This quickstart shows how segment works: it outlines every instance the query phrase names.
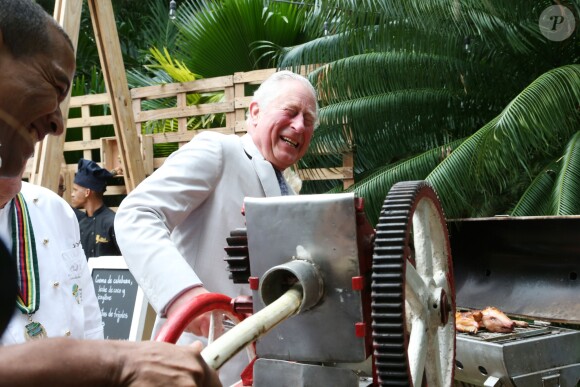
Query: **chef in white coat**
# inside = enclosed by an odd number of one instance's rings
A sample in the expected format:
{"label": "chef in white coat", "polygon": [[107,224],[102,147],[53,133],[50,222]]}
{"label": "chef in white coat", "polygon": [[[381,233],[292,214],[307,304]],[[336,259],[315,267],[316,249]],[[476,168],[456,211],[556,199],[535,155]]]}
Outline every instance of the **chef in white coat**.
{"label": "chef in white coat", "polygon": [[[16,257],[19,289],[19,294],[12,319],[0,341],[1,345],[14,344],[45,337],[67,337],[83,339],[103,339],[103,328],[100,311],[91,277],[84,253],[80,244],[79,226],[72,208],[54,192],[42,187],[23,182],[21,191],[12,199],[3,203],[0,212],[0,237],[6,246],[12,246],[12,255]],[[0,185],[5,184],[10,180],[0,179]]]}
{"label": "chef in white coat", "polygon": [[[0,386],[77,386],[90,387],[113,386],[183,386],[216,387],[221,386],[216,373],[207,366],[200,354],[202,345],[178,346],[165,343],[110,340],[81,340],[72,337],[94,338],[103,334],[97,323],[98,315],[92,306],[95,299],[88,285],[86,262],[81,252],[78,227],[69,205],[47,190],[22,183],[22,172],[37,143],[48,135],[63,135],[64,123],[59,105],[68,95],[75,69],[74,47],[67,35],[41,6],[31,0],[0,0],[0,231],[0,336],[8,324],[12,324],[6,343],[31,339],[21,344],[0,346]],[[16,259],[31,275],[16,274]],[[15,313],[17,290],[23,303]],[[17,322],[8,322],[13,315]]]}
{"label": "chef in white coat", "polygon": [[[60,104],[68,94],[75,68],[75,60],[72,44],[66,35],[42,9],[27,2],[2,1],[0,15],[0,82],[1,88],[0,101],[0,239],[17,267],[18,294],[12,318],[0,342],[4,345],[47,337],[102,338],[103,332],[98,304],[84,255],[79,244],[79,228],[72,210],[64,200],[49,190],[22,182],[22,174],[26,161],[32,154],[36,143],[48,135],[61,135],[64,129]],[[25,18],[31,24],[22,28],[21,18]],[[41,37],[34,39],[27,39],[33,32]]]}
{"label": "chef in white coat", "polygon": [[[115,218],[117,241],[131,271],[159,316],[170,318],[180,306],[190,301],[199,294],[210,292],[224,294],[233,297],[251,294],[248,285],[235,284],[229,280],[224,250],[230,231],[245,225],[241,210],[244,197],[263,197],[294,193],[282,176],[282,172],[301,158],[308,149],[317,120],[318,108],[315,90],[306,78],[288,71],[278,71],[268,78],[255,93],[249,108],[246,125],[248,133],[241,137],[210,132],[199,133],[188,143],[172,154],[159,169],[137,186],[121,203]],[[247,359],[227,363],[220,371],[220,378],[226,386],[240,379],[240,373],[247,363]],[[194,320],[185,330],[200,336],[208,336],[209,316],[203,315]]]}

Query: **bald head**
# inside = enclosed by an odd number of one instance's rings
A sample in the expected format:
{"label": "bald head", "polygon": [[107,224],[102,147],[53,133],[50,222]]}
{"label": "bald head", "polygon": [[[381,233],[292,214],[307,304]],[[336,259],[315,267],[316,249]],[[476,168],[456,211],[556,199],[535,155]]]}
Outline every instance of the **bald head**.
{"label": "bald head", "polygon": [[18,178],[22,172],[27,160],[32,156],[35,144],[40,141],[47,135],[60,135],[64,131],[62,113],[59,105],[69,93],[74,75],[75,62],[73,45],[66,34],[49,14],[38,5],[30,0],[0,0],[0,177]]}
{"label": "bald head", "polygon": [[51,36],[47,33],[49,26],[53,26],[57,28],[65,39],[72,45],[69,37],[49,14],[38,4],[29,0],[0,0],[0,30],[3,43],[10,51],[14,57],[19,58],[23,56],[32,55],[39,53],[47,53],[52,46]]}

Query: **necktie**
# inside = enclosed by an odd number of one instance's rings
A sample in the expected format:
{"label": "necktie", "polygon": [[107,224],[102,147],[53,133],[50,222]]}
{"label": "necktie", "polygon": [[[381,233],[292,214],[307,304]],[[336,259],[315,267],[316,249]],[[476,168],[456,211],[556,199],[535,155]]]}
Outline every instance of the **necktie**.
{"label": "necktie", "polygon": [[281,172],[278,170],[274,168],[278,182],[278,183],[280,187],[282,196],[290,195],[289,194],[289,192],[287,184]]}

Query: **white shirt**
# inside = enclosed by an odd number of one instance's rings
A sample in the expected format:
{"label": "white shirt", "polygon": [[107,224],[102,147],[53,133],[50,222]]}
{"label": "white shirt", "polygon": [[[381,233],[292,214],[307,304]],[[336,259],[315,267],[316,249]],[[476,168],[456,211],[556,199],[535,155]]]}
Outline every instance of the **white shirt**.
{"label": "white shirt", "polygon": [[[88,265],[80,243],[79,226],[72,208],[61,198],[53,192],[42,187],[23,182],[21,191],[26,201],[32,224],[36,245],[39,272],[40,300],[39,309],[32,315],[32,319],[43,325],[49,337],[69,337],[81,339],[103,339],[103,329],[101,315]],[[0,341],[2,345],[21,343],[25,341],[24,330],[29,321],[28,316],[15,307],[14,315]],[[0,237],[9,249],[12,245],[11,212],[12,202],[9,202],[0,212]]]}

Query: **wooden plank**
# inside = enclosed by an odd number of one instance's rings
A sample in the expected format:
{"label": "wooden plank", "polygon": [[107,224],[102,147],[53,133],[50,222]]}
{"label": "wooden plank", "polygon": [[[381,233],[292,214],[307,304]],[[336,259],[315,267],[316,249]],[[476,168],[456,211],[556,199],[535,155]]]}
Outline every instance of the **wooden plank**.
{"label": "wooden plank", "polygon": [[241,98],[245,98],[245,87],[243,83],[236,83],[234,87],[234,96],[235,120],[234,132],[237,133],[246,131],[245,121],[246,119],[246,106],[236,106],[235,101]]}
{"label": "wooden plank", "polygon": [[[185,93],[181,93],[177,95],[177,107],[179,108],[183,108],[187,109],[187,102],[186,95]],[[183,117],[178,119],[178,131],[179,133],[183,133],[187,132],[187,121],[188,121],[187,117]],[[182,146],[186,143],[182,142],[178,145]]]}
{"label": "wooden plank", "polygon": [[[60,136],[47,136],[42,145],[38,144],[35,152],[31,179],[35,184],[43,186],[57,192],[58,188],[59,172],[59,165],[62,158],[67,126],[67,120],[69,108],[70,94],[70,89],[68,95],[60,105],[63,118],[64,134]],[[55,3],[54,18],[69,36],[73,45],[75,52],[78,44],[78,39],[82,7],[82,0],[57,0]]]}
{"label": "wooden plank", "polygon": [[37,143],[35,147],[34,157],[30,158],[27,163],[27,168],[30,172],[28,175],[29,182],[33,184],[41,184],[35,180],[40,180],[39,172],[41,169],[41,157],[37,157],[37,155],[42,155],[43,151],[43,147],[47,145],[48,139],[45,138],[45,141]]}
{"label": "wooden plank", "polygon": [[209,104],[193,105],[185,107],[177,107],[146,111],[142,111],[135,114],[135,122],[143,122],[155,120],[178,118],[198,116],[209,114],[215,114],[227,112],[234,110],[232,102],[223,102],[219,103],[213,103]]}
{"label": "wooden plank", "polygon": [[212,129],[208,129],[190,130],[186,132],[169,132],[152,134],[148,135],[152,137],[154,144],[164,143],[168,143],[177,142],[177,143],[186,142],[190,141],[194,136],[204,131],[208,131],[220,133],[225,134],[233,134],[230,128],[213,128]]}
{"label": "wooden plank", "polygon": [[142,135],[141,138],[141,149],[143,157],[143,161],[145,173],[148,175],[152,174],[154,170],[153,144],[153,137],[150,135]]}
{"label": "wooden plank", "polygon": [[127,194],[126,187],[125,187],[121,185],[107,185],[105,195],[123,195]]}
{"label": "wooden plank", "polygon": [[78,39],[80,28],[80,18],[82,11],[82,0],[56,0],[55,2],[54,15],[53,13],[54,18],[69,36],[73,45],[75,52],[78,45]]}
{"label": "wooden plank", "polygon": [[80,107],[83,105],[105,105],[109,104],[109,96],[105,92],[100,94],[92,94],[81,96],[77,96],[71,97],[70,107]]}
{"label": "wooden plank", "polygon": [[100,139],[96,139],[94,140],[73,141],[67,142],[64,145],[64,150],[65,152],[72,151],[76,151],[90,149],[99,149],[99,148],[101,144]]}
{"label": "wooden plank", "polygon": [[247,132],[246,123],[246,121],[236,121],[235,123],[234,132],[238,134],[242,134]]}
{"label": "wooden plank", "polygon": [[133,115],[131,97],[128,86],[121,51],[111,0],[88,0],[96,41],[107,91],[109,96],[112,115],[114,119],[114,125],[116,136],[118,140],[119,150],[123,167],[126,187],[128,192],[135,188],[145,177],[144,170],[138,137],[135,127],[135,120]]}
{"label": "wooden plank", "polygon": [[343,155],[343,171],[349,171],[345,175],[343,181],[343,187],[344,189],[348,188],[354,184],[354,152],[349,152],[344,154]]}
{"label": "wooden plank", "polygon": [[[133,99],[132,102],[132,108],[134,117],[138,116],[137,115],[141,110],[141,99]],[[136,131],[138,134],[142,134],[142,123],[136,121]]]}
{"label": "wooden plank", "polygon": [[341,180],[350,175],[352,175],[352,170],[347,168],[340,167],[336,168],[321,168],[301,169],[297,170],[301,179],[306,181],[311,180],[330,180],[334,179]]}
{"label": "wooden plank", "polygon": [[[236,116],[235,109],[234,111],[226,113],[226,127],[231,128],[231,132],[235,132],[235,124]],[[224,101],[225,101],[229,102],[234,100],[235,96],[235,91],[232,83],[232,86],[228,87],[224,90]]]}
{"label": "wooden plank", "polygon": [[120,162],[119,149],[116,137],[100,137],[101,144],[100,148],[101,152],[101,163],[102,167],[111,172],[115,171],[118,175],[122,166]]}
{"label": "wooden plank", "polygon": [[233,76],[223,76],[214,78],[202,79],[181,83],[175,83],[143,87],[132,89],[131,94],[132,98],[149,99],[153,99],[164,98],[174,96],[180,93],[186,93],[190,94],[197,93],[205,93],[221,91],[225,88],[233,85]]}
{"label": "wooden plank", "polygon": [[242,72],[234,73],[233,80],[234,78],[234,83],[260,83],[278,70],[275,69],[262,69],[258,70],[246,72]]}
{"label": "wooden plank", "polygon": [[162,166],[165,161],[168,158],[155,158],[154,161],[154,168],[156,169]]}
{"label": "wooden plank", "polygon": [[88,117],[75,118],[71,118],[67,124],[67,128],[73,128],[86,127],[106,125],[114,125],[114,118],[111,116],[86,116]]}
{"label": "wooden plank", "polygon": [[71,195],[74,179],[75,172],[72,170],[66,165],[65,165],[61,168],[61,172],[63,175],[63,179],[66,190],[63,194],[63,199],[70,203],[71,199]]}
{"label": "wooden plank", "polygon": [[[90,126],[83,126],[82,129],[82,139],[85,141],[89,141],[92,139]],[[85,105],[81,107],[81,116],[84,118],[89,118],[90,116],[90,106],[86,105]],[[92,153],[90,149],[84,149],[83,152],[83,158],[89,160],[93,159],[92,158]]]}
{"label": "wooden plank", "polygon": [[154,144],[167,143],[177,143],[188,142],[197,134],[194,130],[183,133],[175,132],[158,133],[149,135],[153,138],[152,139]]}
{"label": "wooden plank", "polygon": [[237,96],[234,101],[234,107],[237,109],[244,109],[248,108],[253,98],[253,96],[240,96],[242,97]]}

